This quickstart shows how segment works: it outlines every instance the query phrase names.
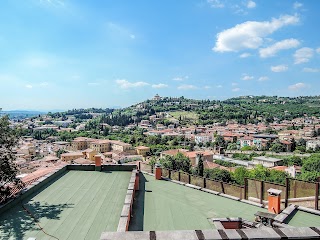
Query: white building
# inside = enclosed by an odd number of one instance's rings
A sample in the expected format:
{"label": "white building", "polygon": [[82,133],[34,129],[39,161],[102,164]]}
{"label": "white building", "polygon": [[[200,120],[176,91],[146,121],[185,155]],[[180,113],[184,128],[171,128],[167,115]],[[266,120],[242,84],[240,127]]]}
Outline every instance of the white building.
{"label": "white building", "polygon": [[199,135],[195,135],[195,140],[196,144],[203,143],[201,144],[206,144],[208,142],[212,142],[212,135],[206,134],[197,134]]}
{"label": "white building", "polygon": [[283,160],[281,159],[274,158],[262,156],[258,156],[260,157],[254,157],[252,160],[251,165],[256,165],[260,164],[264,166],[265,167],[269,168],[277,166],[279,166],[283,165]]}
{"label": "white building", "polygon": [[306,150],[312,149],[313,150],[314,150],[318,147],[320,147],[320,140],[310,140],[306,142]]}

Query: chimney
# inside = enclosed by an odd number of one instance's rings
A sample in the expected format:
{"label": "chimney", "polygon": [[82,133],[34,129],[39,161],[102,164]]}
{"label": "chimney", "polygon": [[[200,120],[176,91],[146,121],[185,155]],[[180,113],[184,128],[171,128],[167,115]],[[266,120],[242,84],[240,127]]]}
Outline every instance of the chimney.
{"label": "chimney", "polygon": [[281,206],[281,192],[283,191],[271,188],[267,190],[268,194],[268,211],[271,213],[275,214],[279,214],[281,210],[280,208]]}
{"label": "chimney", "polygon": [[95,171],[101,171],[101,156],[99,155],[95,155]]}
{"label": "chimney", "polygon": [[155,167],[155,179],[157,180],[161,180],[162,178],[162,167],[158,164],[156,164]]}

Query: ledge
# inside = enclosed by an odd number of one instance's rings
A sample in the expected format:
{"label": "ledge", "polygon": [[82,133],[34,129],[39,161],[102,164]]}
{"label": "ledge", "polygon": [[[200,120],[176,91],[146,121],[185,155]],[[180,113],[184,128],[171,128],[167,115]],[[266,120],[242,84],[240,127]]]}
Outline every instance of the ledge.
{"label": "ledge", "polygon": [[264,207],[263,204],[258,203],[250,201],[245,199],[241,199],[240,201],[244,203],[256,206],[262,208]]}
{"label": "ledge", "polygon": [[204,188],[202,188],[201,191],[202,191],[213,194],[217,195],[221,194],[219,192],[212,190]]}
{"label": "ledge", "polygon": [[226,194],[220,193],[220,196],[234,200],[239,201],[240,201],[240,198]]}
{"label": "ledge", "polygon": [[308,208],[300,206],[299,205],[297,209],[302,211],[318,215],[320,216],[320,211],[318,210]]}
{"label": "ledge", "polygon": [[[169,239],[174,240],[197,240],[201,239],[214,240],[231,239],[236,240],[249,239],[253,240],[264,239],[320,239],[320,227],[312,227],[290,228],[274,228],[262,227],[264,228],[248,229],[230,229],[208,230],[193,230],[171,231],[142,231],[120,232],[106,232],[101,234],[100,240],[115,240],[132,239],[147,240],[151,239],[156,240],[165,240]],[[118,230],[122,230],[124,228],[120,228],[120,222],[119,224]],[[125,219],[122,219],[123,223],[124,224]]]}
{"label": "ledge", "polygon": [[195,189],[199,190],[203,189],[201,187],[191,184],[185,184],[185,186]]}

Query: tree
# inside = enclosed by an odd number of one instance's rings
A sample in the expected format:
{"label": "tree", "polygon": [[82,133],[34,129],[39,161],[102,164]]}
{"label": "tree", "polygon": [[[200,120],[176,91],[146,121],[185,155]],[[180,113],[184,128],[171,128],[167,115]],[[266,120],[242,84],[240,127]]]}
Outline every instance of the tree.
{"label": "tree", "polygon": [[271,146],[270,150],[277,153],[282,152],[284,149],[283,145],[279,142],[281,141],[277,141],[277,140],[273,142]]}
{"label": "tree", "polygon": [[204,172],[204,167],[203,158],[203,154],[197,154],[197,156],[196,156],[198,159],[197,174],[199,176],[203,176]]}
{"label": "tree", "polygon": [[300,166],[302,166],[302,159],[300,157],[296,156],[292,156],[288,157],[284,159],[283,160],[284,165],[289,166],[295,165]]}
{"label": "tree", "polygon": [[312,154],[311,156],[306,159],[303,163],[302,168],[303,171],[310,172],[318,172],[320,176],[320,154]]}
{"label": "tree", "polygon": [[244,167],[239,167],[234,171],[233,176],[234,179],[237,184],[244,185],[244,179],[248,177],[249,175],[249,171]]}
{"label": "tree", "polygon": [[14,164],[15,156],[13,152],[13,147],[16,146],[18,139],[15,131],[9,127],[9,120],[7,116],[0,118],[0,201],[7,200],[10,195],[10,189],[15,186],[21,186],[24,184],[20,180],[16,178],[18,170]]}
{"label": "tree", "polygon": [[217,168],[213,168],[215,169],[205,169],[204,174],[205,177],[208,178],[218,181],[229,182],[232,180],[230,172],[226,170]]}
{"label": "tree", "polygon": [[225,148],[226,143],[224,139],[221,135],[217,135],[217,137],[215,139],[214,144],[217,146]]}

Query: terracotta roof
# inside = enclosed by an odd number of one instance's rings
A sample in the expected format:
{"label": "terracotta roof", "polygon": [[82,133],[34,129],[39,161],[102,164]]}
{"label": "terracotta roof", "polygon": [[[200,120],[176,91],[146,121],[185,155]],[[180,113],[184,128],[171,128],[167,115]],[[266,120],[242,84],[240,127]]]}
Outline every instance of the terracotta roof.
{"label": "terracotta roof", "polygon": [[276,170],[280,171],[284,171],[289,167],[285,166],[278,166],[270,168]]}
{"label": "terracotta roof", "polygon": [[207,169],[212,169],[217,168],[225,170],[229,170],[228,168],[220,165],[213,162],[208,161],[204,161],[204,168]]}
{"label": "terracotta roof", "polygon": [[142,150],[151,149],[149,147],[143,146],[139,146],[137,147],[135,148],[137,149]]}
{"label": "terracotta roof", "polygon": [[171,155],[175,155],[180,152],[183,153],[188,152],[188,150],[184,149],[170,149],[172,150],[163,151],[162,154]]}
{"label": "terracotta roof", "polygon": [[21,179],[22,181],[26,183],[37,179],[43,176],[56,170],[56,167],[48,167],[46,168],[40,168],[37,170],[29,174]]}
{"label": "terracotta roof", "polygon": [[198,154],[203,154],[204,156],[208,156],[213,155],[213,153],[204,151],[195,151],[191,152],[184,152],[183,154],[188,157],[191,158],[197,157],[195,156]]}
{"label": "terracotta roof", "polygon": [[65,153],[61,154],[61,157],[66,156],[83,156],[82,152],[68,152],[70,153]]}
{"label": "terracotta roof", "polygon": [[90,160],[82,158],[79,158],[74,160],[73,159],[74,163],[81,164],[94,164],[94,162]]}

